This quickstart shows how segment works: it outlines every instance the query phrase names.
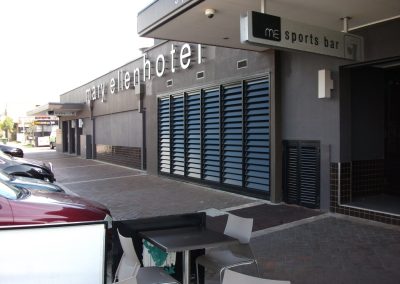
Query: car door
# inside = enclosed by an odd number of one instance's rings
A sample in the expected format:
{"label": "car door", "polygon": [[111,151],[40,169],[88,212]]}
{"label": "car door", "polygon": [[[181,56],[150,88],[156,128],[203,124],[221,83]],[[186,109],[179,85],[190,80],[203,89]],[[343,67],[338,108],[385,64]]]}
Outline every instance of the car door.
{"label": "car door", "polygon": [[13,225],[14,223],[13,212],[12,210],[8,199],[2,196],[0,196],[0,226]]}

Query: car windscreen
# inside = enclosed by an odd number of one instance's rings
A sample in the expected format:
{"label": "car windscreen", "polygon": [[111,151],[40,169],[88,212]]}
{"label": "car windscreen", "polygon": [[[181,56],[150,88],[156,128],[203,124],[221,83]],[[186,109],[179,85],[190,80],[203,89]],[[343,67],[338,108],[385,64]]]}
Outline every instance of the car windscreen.
{"label": "car windscreen", "polygon": [[0,182],[0,196],[5,197],[5,198],[14,200],[20,198],[23,194],[23,192],[21,190],[14,187],[6,184],[2,182]]}

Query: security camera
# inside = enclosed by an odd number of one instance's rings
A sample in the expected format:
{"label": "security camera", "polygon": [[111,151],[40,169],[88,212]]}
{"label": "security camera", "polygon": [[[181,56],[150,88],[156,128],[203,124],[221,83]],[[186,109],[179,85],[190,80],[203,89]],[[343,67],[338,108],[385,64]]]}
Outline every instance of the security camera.
{"label": "security camera", "polygon": [[206,16],[211,19],[212,18],[214,17],[216,11],[213,9],[206,9],[205,12],[205,16]]}

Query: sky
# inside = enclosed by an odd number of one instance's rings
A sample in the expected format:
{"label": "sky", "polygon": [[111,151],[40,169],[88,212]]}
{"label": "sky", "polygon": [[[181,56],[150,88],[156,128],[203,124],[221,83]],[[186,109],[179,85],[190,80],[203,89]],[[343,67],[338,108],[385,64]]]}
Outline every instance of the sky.
{"label": "sky", "polygon": [[140,53],[139,48],[149,46],[154,42],[150,39],[141,38],[137,35],[136,22],[137,13],[154,0],[13,0],[11,1],[0,1],[0,91],[0,114],[3,115],[6,107],[9,116],[16,118],[20,116],[25,116],[27,111],[34,109],[36,105],[41,105],[51,102],[59,102],[59,95],[69,91],[111,71],[139,57]]}

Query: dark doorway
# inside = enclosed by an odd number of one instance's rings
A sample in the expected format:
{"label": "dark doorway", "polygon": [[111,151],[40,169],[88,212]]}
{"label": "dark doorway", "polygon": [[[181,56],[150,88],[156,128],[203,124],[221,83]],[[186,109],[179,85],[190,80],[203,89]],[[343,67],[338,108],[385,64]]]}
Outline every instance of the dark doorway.
{"label": "dark doorway", "polygon": [[75,149],[76,141],[75,143],[76,135],[76,128],[75,130],[76,126],[77,128],[75,120],[72,120],[68,123],[70,123],[70,129],[69,133],[70,137],[69,146],[70,146],[69,151],[70,154],[74,154],[75,153]]}
{"label": "dark doorway", "polygon": [[68,125],[68,121],[63,121],[62,124],[62,138],[63,136],[62,143],[63,144],[62,146],[63,152],[68,152],[68,134],[69,130]]}
{"label": "dark doorway", "polygon": [[400,59],[374,62],[349,68],[348,76],[351,101],[351,190],[350,200],[345,205],[386,213],[400,215],[400,180],[398,176],[400,172]]}
{"label": "dark doorway", "polygon": [[77,130],[76,145],[77,145],[76,148],[76,153],[77,155],[81,155],[81,141],[80,141],[82,133],[82,127],[80,127],[78,126]]}

